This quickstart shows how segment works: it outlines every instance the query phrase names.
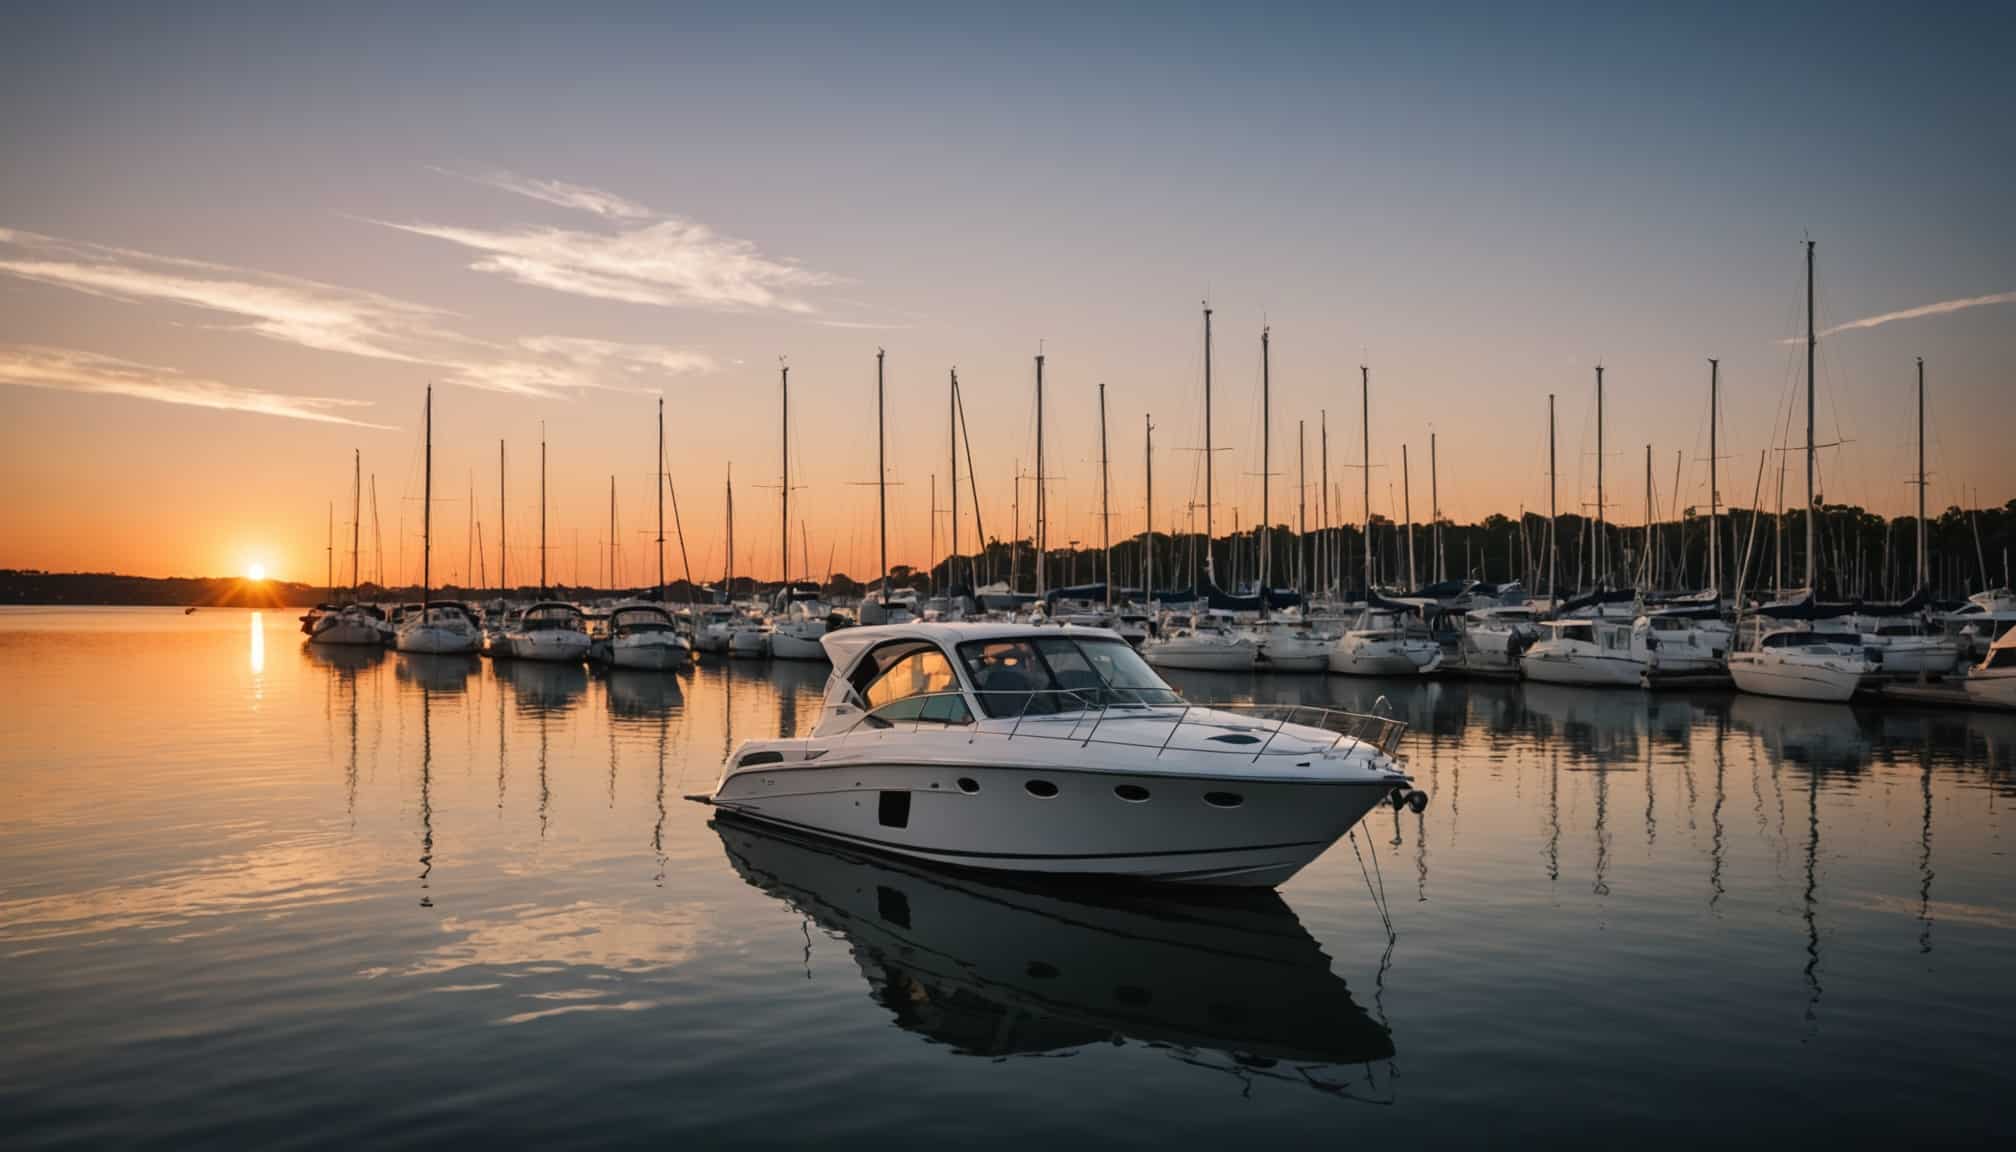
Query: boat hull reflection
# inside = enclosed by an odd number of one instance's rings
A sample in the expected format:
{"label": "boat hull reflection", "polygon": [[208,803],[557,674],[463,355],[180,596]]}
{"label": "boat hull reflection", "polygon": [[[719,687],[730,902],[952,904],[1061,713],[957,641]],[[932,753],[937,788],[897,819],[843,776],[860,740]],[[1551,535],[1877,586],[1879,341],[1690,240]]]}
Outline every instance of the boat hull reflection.
{"label": "boat hull reflection", "polygon": [[1192,1054],[1200,1050],[1223,1052],[1248,1069],[1274,1062],[1337,1065],[1380,1061],[1394,1054],[1389,1032],[1356,1004],[1323,951],[1277,894],[1269,890],[1206,899],[1174,893],[1017,882],[858,854],[823,842],[814,843],[721,813],[713,822],[733,866],[746,881],[848,940],[874,999],[892,1012],[900,1026],[967,1054],[993,1057],[1058,1051],[1126,1039]]}

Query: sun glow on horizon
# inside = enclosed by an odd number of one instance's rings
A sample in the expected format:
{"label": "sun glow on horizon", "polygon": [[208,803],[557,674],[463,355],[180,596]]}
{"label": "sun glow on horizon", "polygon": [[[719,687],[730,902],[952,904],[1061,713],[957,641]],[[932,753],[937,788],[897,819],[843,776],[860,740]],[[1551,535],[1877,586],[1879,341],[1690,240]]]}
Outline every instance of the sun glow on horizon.
{"label": "sun glow on horizon", "polygon": [[264,581],[267,576],[267,571],[264,563],[255,561],[249,564],[246,573],[248,579],[255,582]]}

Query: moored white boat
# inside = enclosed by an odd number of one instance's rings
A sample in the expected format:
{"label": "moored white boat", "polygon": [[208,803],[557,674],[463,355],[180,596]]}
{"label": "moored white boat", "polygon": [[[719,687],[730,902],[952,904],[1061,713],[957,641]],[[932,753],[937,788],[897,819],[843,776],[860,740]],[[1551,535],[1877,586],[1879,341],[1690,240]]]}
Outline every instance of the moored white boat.
{"label": "moored white boat", "polygon": [[1256,665],[1260,670],[1278,673],[1320,673],[1328,670],[1332,638],[1316,631],[1305,621],[1297,619],[1271,619],[1245,627],[1244,633],[1254,639],[1258,649]]}
{"label": "moored white boat", "polygon": [[419,611],[410,613],[397,632],[395,646],[399,652],[422,654],[472,654],[477,652],[481,643],[481,632],[463,604],[450,601],[427,602]]}
{"label": "moored white boat", "polygon": [[1800,628],[1783,628],[1763,634],[1755,648],[1731,653],[1728,670],[1737,687],[1744,692],[1782,698],[1840,702],[1848,701],[1875,667],[1867,657],[1858,634],[1850,632],[1823,632]]}
{"label": "moored white boat", "polygon": [[1403,724],[1310,708],[1240,712],[1185,704],[1119,636],[1100,630],[989,624],[915,624],[840,630],[824,641],[834,666],[818,725],[808,738],[745,741],[727,762],[709,802],[734,814],[932,863],[1018,872],[1232,885],[1276,886],[1322,853],[1375,806],[1392,799],[1426,805],[1395,757]]}
{"label": "moored white boat", "polygon": [[1258,644],[1209,616],[1168,615],[1164,617],[1159,634],[1143,642],[1139,651],[1151,666],[1164,669],[1198,671],[1251,671],[1258,657]]}
{"label": "moored white boat", "polygon": [[1638,687],[1646,664],[1632,653],[1632,625],[1610,620],[1568,619],[1540,622],[1541,637],[1521,654],[1519,663],[1522,677],[1537,682],[1595,687]]}
{"label": "moored white boat", "polygon": [[326,645],[380,647],[392,641],[393,631],[379,608],[354,602],[335,613],[324,613],[316,619],[310,639],[311,643]]}
{"label": "moored white boat", "polygon": [[558,601],[544,601],[529,606],[520,618],[515,629],[506,635],[511,654],[514,659],[569,663],[580,662],[587,656],[591,643],[582,611],[572,604]]}
{"label": "moored white boat", "polygon": [[1634,620],[1630,629],[1631,653],[1647,673],[1668,676],[1697,676],[1724,673],[1729,652],[1734,646],[1732,628],[1711,610],[1682,608],[1666,610],[1649,610]]}
{"label": "moored white boat", "polygon": [[688,641],[678,631],[672,616],[661,605],[644,603],[628,603],[615,606],[609,613],[606,635],[599,643],[606,646],[609,664],[619,669],[669,670],[690,665],[692,653]]}
{"label": "moored white boat", "polygon": [[1367,608],[1351,626],[1331,646],[1328,657],[1329,671],[1340,674],[1367,676],[1405,676],[1427,674],[1439,668],[1443,657],[1442,648],[1424,631],[1411,630],[1398,611],[1380,608]]}

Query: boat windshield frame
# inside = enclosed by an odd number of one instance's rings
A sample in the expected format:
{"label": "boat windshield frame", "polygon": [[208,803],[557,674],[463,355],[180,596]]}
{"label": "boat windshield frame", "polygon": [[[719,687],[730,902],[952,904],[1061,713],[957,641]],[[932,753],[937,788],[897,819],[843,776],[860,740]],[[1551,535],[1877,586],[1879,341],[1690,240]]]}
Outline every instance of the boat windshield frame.
{"label": "boat windshield frame", "polygon": [[[1016,635],[959,642],[951,654],[983,717],[996,720],[1119,708],[1146,708],[1185,705],[1183,699],[1125,640],[1115,637],[1059,633]],[[1026,682],[997,688],[989,685],[996,670],[986,664],[985,650],[1005,646],[1019,647],[1018,659],[1001,664],[1001,668],[1016,668]],[[1151,683],[1117,684],[1108,671],[1122,671]],[[1082,666],[1059,676],[1058,664],[1075,656]],[[1025,653],[1034,660],[1025,667],[1019,659]],[[1097,683],[1082,683],[1087,673],[1097,679]],[[1026,669],[1035,669],[1040,681]]]}

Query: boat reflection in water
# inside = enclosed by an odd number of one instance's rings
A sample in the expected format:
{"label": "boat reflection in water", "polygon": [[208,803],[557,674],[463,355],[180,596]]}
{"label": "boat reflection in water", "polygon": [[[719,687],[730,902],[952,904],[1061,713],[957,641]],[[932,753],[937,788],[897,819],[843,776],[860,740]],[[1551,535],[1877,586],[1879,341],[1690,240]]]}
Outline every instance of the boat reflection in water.
{"label": "boat reflection in water", "polygon": [[510,660],[494,666],[502,671],[504,680],[511,686],[519,711],[529,713],[559,713],[569,711],[586,696],[589,677],[584,666],[577,663]]}
{"label": "boat reflection in water", "polygon": [[1391,1034],[1356,1004],[1325,953],[1273,890],[1212,895],[1014,883],[997,876],[940,870],[790,837],[722,814],[712,821],[731,862],[744,880],[847,939],[875,1000],[891,1011],[899,1025],[964,1054],[994,1057],[1047,1053],[1127,1040],[1170,1049],[1186,1061],[1212,1067],[1207,1054],[1221,1053],[1241,1075],[1278,1074],[1347,1096],[1366,1089],[1362,1073],[1349,1086],[1314,1075],[1311,1066],[1361,1065],[1393,1056]]}
{"label": "boat reflection in water", "polygon": [[414,685],[428,692],[440,693],[465,691],[472,676],[480,671],[480,665],[472,656],[401,652],[395,663],[395,673],[400,682]]}

